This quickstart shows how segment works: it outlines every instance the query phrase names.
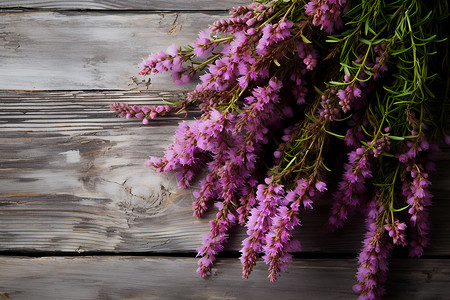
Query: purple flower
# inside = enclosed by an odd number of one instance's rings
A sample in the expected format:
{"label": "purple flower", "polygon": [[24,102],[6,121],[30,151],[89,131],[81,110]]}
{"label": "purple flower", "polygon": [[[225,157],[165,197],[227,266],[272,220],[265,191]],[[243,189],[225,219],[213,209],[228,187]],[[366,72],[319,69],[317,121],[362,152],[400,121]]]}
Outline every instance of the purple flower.
{"label": "purple flower", "polygon": [[377,299],[381,299],[385,292],[383,285],[386,280],[386,275],[388,268],[388,262],[392,252],[392,243],[387,239],[387,235],[384,226],[378,227],[376,222],[380,215],[381,210],[375,202],[377,200],[375,196],[375,201],[372,201],[371,208],[368,212],[367,223],[368,231],[365,235],[362,249],[358,257],[359,266],[356,276],[358,283],[353,287],[354,291],[360,294],[359,299],[368,299],[372,300]]}
{"label": "purple flower", "polygon": [[276,183],[270,181],[270,178],[266,178],[266,184],[262,184],[258,185],[256,193],[256,201],[260,204],[250,211],[250,215],[246,224],[248,237],[242,243],[243,247],[241,250],[241,261],[243,268],[243,277],[247,279],[256,261],[257,257],[257,253],[261,251],[263,247],[265,239],[265,236],[268,232],[272,223],[272,217],[276,214],[277,204],[281,201],[281,197],[284,196],[284,191],[283,187]]}
{"label": "purple flower", "polygon": [[405,233],[405,230],[407,226],[405,223],[400,223],[400,221],[396,219],[391,225],[386,219],[386,223],[387,223],[384,227],[388,232],[389,236],[393,239],[393,244],[396,245],[406,246],[407,245]]}
{"label": "purple flower", "polygon": [[198,39],[193,42],[194,54],[199,57],[201,58],[206,56],[210,54],[215,47],[217,47],[217,43],[215,43],[211,42],[211,30],[207,30],[199,33],[199,35]]}
{"label": "purple flower", "polygon": [[144,106],[140,107],[136,105],[132,106],[120,102],[116,102],[110,106],[111,110],[119,112],[123,116],[124,116],[128,119],[135,117],[143,120],[142,123],[146,125],[149,123],[147,119],[152,119],[158,116],[162,116],[171,111],[175,107],[170,107],[169,105],[153,106],[152,107]]}
{"label": "purple flower", "polygon": [[358,195],[356,193],[361,192],[365,190],[365,180],[372,177],[371,165],[368,160],[368,152],[363,148],[358,148],[354,151],[352,151],[348,154],[350,162],[344,165],[344,172],[342,181],[339,184],[338,191],[333,195],[335,200],[332,207],[331,215],[328,221],[329,230],[335,230],[342,227],[350,211],[354,209],[359,203]]}
{"label": "purple flower", "polygon": [[223,250],[223,244],[227,241],[228,237],[228,227],[231,225],[225,220],[210,221],[211,232],[203,236],[203,245],[197,249],[198,255],[202,257],[198,260],[198,267],[197,272],[201,277],[205,277],[209,275],[216,255]]}
{"label": "purple flower", "polygon": [[332,34],[336,30],[340,30],[343,26],[343,22],[341,18],[341,14],[345,13],[344,8],[347,0],[314,0],[309,2],[305,6],[305,13],[310,16],[313,16],[313,25],[318,26],[328,34]]}
{"label": "purple flower", "polygon": [[292,28],[293,24],[292,22],[286,19],[282,19],[275,25],[271,25],[273,24],[268,23],[263,27],[262,32],[262,36],[259,41],[256,47],[256,51],[259,55],[263,56],[269,53],[270,49],[270,46],[281,41],[286,39],[292,36],[291,31],[290,33],[290,28]]}
{"label": "purple flower", "polygon": [[411,240],[409,244],[410,246],[410,256],[415,256],[420,257],[423,253],[424,248],[429,245],[429,240],[428,233],[430,227],[428,217],[429,215],[428,208],[431,204],[432,196],[428,189],[430,183],[427,178],[428,174],[421,164],[414,163],[409,162],[407,167],[411,172],[410,174],[413,179],[411,182],[406,176],[402,177],[403,186],[402,187],[402,192],[406,199],[407,204],[411,207],[407,210],[410,216],[410,232]]}
{"label": "purple flower", "polygon": [[275,281],[279,275],[279,272],[285,270],[288,262],[293,258],[289,252],[300,250],[300,244],[297,240],[293,238],[293,230],[300,225],[300,220],[297,215],[302,206],[307,209],[312,209],[312,202],[311,198],[315,191],[322,192],[326,191],[326,184],[322,181],[311,178],[310,180],[302,179],[298,180],[295,189],[288,191],[285,196],[284,200],[278,201],[278,206],[275,214],[271,217],[270,230],[267,230],[264,238],[265,242],[263,248],[265,255],[263,256],[264,260],[269,266],[269,277],[271,281]]}
{"label": "purple flower", "polygon": [[[340,99],[339,104],[340,105],[343,112],[346,113],[351,110],[352,107],[356,105],[356,100],[361,98],[362,96],[362,92],[360,88],[358,86],[360,85],[359,81],[356,81],[351,84],[347,85],[345,89],[339,89],[336,94],[339,99]],[[349,81],[349,78],[348,80],[345,81]]]}

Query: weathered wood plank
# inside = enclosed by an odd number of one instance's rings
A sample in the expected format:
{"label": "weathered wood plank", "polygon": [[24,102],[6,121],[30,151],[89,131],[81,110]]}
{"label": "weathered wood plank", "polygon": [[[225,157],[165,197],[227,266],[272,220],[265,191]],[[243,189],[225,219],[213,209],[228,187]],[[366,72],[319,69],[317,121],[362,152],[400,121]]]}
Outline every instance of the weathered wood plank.
{"label": "weathered wood plank", "polygon": [[[211,277],[203,280],[195,274],[196,258],[178,258],[108,257],[88,257],[70,258],[64,257],[34,258],[0,257],[0,292],[7,293],[10,299],[143,299],[262,299],[356,299],[356,294],[350,289],[355,282],[356,261],[352,259],[314,259],[310,260],[296,259],[291,263],[287,271],[274,283],[268,282],[266,267],[262,262],[258,263],[248,281],[240,278],[241,269],[238,259],[219,259]],[[401,259],[393,259],[390,268],[386,299],[415,299],[419,300],[430,299],[448,299],[450,276],[450,264],[449,260],[428,259],[416,260],[413,264]]]}
{"label": "weathered wood plank", "polygon": [[[0,251],[89,251],[140,252],[151,251],[159,253],[176,252],[191,252],[201,244],[201,234],[208,232],[208,221],[212,215],[199,220],[192,217],[191,208],[192,197],[189,191],[178,189],[173,174],[158,174],[143,165],[149,155],[160,156],[171,141],[176,124],[183,116],[173,116],[154,120],[150,126],[142,126],[139,122],[116,117],[107,107],[112,101],[120,101],[139,104],[145,103],[152,104],[162,103],[162,98],[173,101],[182,98],[182,93],[145,91],[101,92],[24,92],[0,91]],[[359,248],[363,233],[361,219],[357,218],[342,231],[332,234],[321,234],[321,229],[327,218],[329,209],[330,197],[325,198],[302,217],[302,227],[297,234],[302,243],[303,251],[329,253],[355,253]],[[450,230],[446,224],[450,209],[448,180],[449,176],[450,160],[448,149],[441,156],[438,173],[434,178],[435,205],[432,210],[433,228],[433,244],[425,254],[429,255],[450,255]],[[244,233],[236,227],[227,250],[239,250]]]}
{"label": "weathered wood plank", "polygon": [[[110,93],[102,98],[96,93],[76,93],[49,93],[42,97],[24,93],[12,98],[2,94],[1,101],[3,105],[0,128],[1,160],[2,225],[0,225],[2,249],[28,249],[66,251],[100,250],[109,251],[128,247],[136,241],[142,247],[152,252],[153,247],[168,250],[175,249],[193,250],[198,244],[198,240],[186,238],[191,234],[197,237],[207,225],[204,221],[198,222],[191,216],[188,194],[178,189],[173,176],[157,175],[142,164],[149,155],[160,155],[165,147],[171,142],[171,133],[176,122],[164,120],[145,129],[137,122],[127,122],[108,110],[109,103],[115,100],[156,103],[162,103],[161,98],[168,96],[174,100],[174,94],[160,93]],[[140,222],[151,226],[143,231],[139,230]],[[192,232],[183,229],[192,225]],[[29,114],[37,118],[27,118]]]}
{"label": "weathered wood plank", "polygon": [[67,1],[62,0],[58,1],[34,0],[3,0],[0,4],[0,8],[34,8],[54,10],[67,10],[78,9],[101,10],[222,10],[249,3],[249,1],[237,0],[226,0],[218,1],[212,0],[188,1],[166,0],[132,0],[134,1],[127,0],[123,1],[117,0],[89,0]]}
{"label": "weathered wood plank", "polygon": [[191,89],[195,84],[179,87],[174,84],[167,73],[152,77],[151,85],[145,78],[138,75],[137,65],[151,53],[164,50],[172,44],[184,46],[192,42],[200,31],[205,29],[217,19],[226,15],[226,13],[104,13],[72,12],[61,13],[53,12],[38,12],[34,13],[0,13],[0,90],[68,90],[111,89],[116,90],[147,89],[170,90]]}

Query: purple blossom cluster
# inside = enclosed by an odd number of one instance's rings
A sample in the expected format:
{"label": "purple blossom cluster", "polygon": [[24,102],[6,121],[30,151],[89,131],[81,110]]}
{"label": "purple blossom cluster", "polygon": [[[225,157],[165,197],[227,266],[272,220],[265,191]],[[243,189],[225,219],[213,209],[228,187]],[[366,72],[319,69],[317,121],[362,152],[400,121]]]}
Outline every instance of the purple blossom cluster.
{"label": "purple blossom cluster", "polygon": [[262,29],[262,35],[256,47],[256,53],[262,56],[267,55],[270,51],[271,46],[283,40],[284,40],[292,35],[290,30],[294,24],[292,22],[284,18],[274,25],[267,23]]}
{"label": "purple blossom cluster", "polygon": [[387,63],[386,63],[388,59],[388,54],[386,51],[386,45],[385,43],[382,43],[375,45],[374,50],[376,55],[375,60],[373,63],[369,62],[367,64],[373,73],[373,80],[377,80],[381,78],[383,73],[387,72],[388,68]]}
{"label": "purple blossom cluster", "polygon": [[[209,29],[213,32],[233,33],[232,38],[224,38],[221,49],[216,54],[210,52],[219,49],[211,37],[211,32],[201,33],[193,45],[193,56],[200,57],[209,54],[216,58],[207,65],[207,72],[200,76],[201,81],[193,92],[188,95],[189,102],[196,102],[204,112],[201,119],[190,123],[182,122],[175,133],[175,142],[170,145],[162,158],[151,158],[147,165],[155,167],[157,171],[175,171],[180,185],[188,187],[201,166],[207,165],[209,173],[200,183],[200,190],[193,192],[196,199],[193,204],[195,216],[200,217],[214,203],[219,210],[214,221],[210,222],[211,232],[204,237],[203,246],[198,249],[199,261],[198,273],[203,276],[208,275],[217,254],[223,248],[229,228],[238,222],[248,227],[249,239],[245,239],[242,260],[244,277],[248,276],[259,252],[267,250],[266,260],[270,267],[273,281],[277,276],[278,272],[286,267],[291,256],[288,252],[297,248],[291,232],[299,223],[298,214],[300,202],[304,207],[311,207],[311,200],[297,189],[295,193],[301,200],[290,203],[276,201],[285,197],[284,188],[275,182],[263,187],[255,178],[263,147],[269,140],[270,135],[283,125],[283,120],[293,118],[292,108],[281,101],[280,95],[285,85],[293,88],[297,104],[306,103],[307,85],[305,79],[306,73],[314,69],[317,63],[317,55],[313,46],[305,43],[291,32],[295,24],[283,17],[278,22],[262,24],[265,17],[269,16],[274,10],[263,5],[251,5],[233,10],[231,19],[217,22]],[[286,59],[297,61],[296,66],[285,79],[270,75],[270,66],[275,59],[281,61]],[[160,65],[166,60],[172,62],[183,53],[179,51],[170,55],[158,54],[157,59],[152,57],[143,64],[147,73],[164,71]],[[271,229],[273,217],[282,212],[286,212],[280,220],[274,222],[276,228]],[[325,183],[316,185],[321,192],[325,190]],[[168,70],[173,67],[169,62],[163,65]],[[234,95],[243,93],[247,95],[239,99]],[[253,223],[263,227],[255,231]],[[314,190],[310,189],[308,193],[314,195]],[[283,234],[283,228],[291,228]]]}
{"label": "purple blossom cluster", "polygon": [[[424,249],[429,243],[429,237],[428,237],[430,226],[428,218],[429,217],[428,208],[431,204],[432,196],[428,188],[431,185],[428,179],[428,173],[419,165],[413,166],[420,172],[409,185],[405,183],[403,187],[403,194],[407,199],[407,203],[410,207],[408,211],[410,215],[411,241],[409,242],[410,250],[410,256],[420,257],[423,253]],[[411,171],[412,175],[414,175],[415,171]]]}
{"label": "purple blossom cluster", "polygon": [[406,246],[407,244],[406,239],[405,230],[407,227],[406,223],[401,222],[397,219],[395,219],[391,225],[389,222],[385,222],[388,223],[383,227],[388,231],[389,237],[391,237],[393,241],[393,245],[397,245]]}
{"label": "purple blossom cluster", "polygon": [[[412,141],[407,141],[405,151],[398,155],[398,160],[406,166],[405,172],[402,177],[402,194],[407,199],[409,219],[410,233],[409,252],[411,256],[420,257],[423,253],[424,249],[429,243],[429,237],[428,237],[430,226],[428,218],[429,216],[428,209],[432,203],[432,196],[429,190],[431,183],[428,178],[429,171],[434,169],[435,154],[440,150],[435,144],[430,145],[425,137],[418,135],[418,132],[412,130],[412,135],[419,136]],[[427,164],[423,164],[425,156]]]}
{"label": "purple blossom cluster", "polygon": [[364,86],[364,82],[361,82],[357,80],[352,80],[352,76],[345,75],[344,78],[345,82],[349,84],[344,89],[340,89],[335,93],[339,99],[339,104],[343,112],[346,113],[350,111],[354,105],[356,100],[360,99],[362,95],[362,91],[360,87]]}
{"label": "purple blossom cluster", "polygon": [[265,178],[265,184],[258,185],[256,193],[256,198],[258,205],[251,210],[246,224],[248,237],[242,242],[243,247],[241,251],[241,262],[243,266],[243,277],[247,279],[258,257],[258,253],[262,251],[264,246],[265,236],[272,224],[272,219],[276,214],[280,199],[284,196],[284,186],[271,182],[271,178]]}
{"label": "purple blossom cluster", "polygon": [[131,105],[131,106],[125,103],[118,102],[111,104],[111,110],[118,112],[122,116],[128,119],[135,117],[139,119],[142,119],[142,123],[145,125],[149,124],[149,120],[157,117],[158,116],[162,116],[171,111],[174,107],[167,105],[154,106],[150,107],[146,106]]}
{"label": "purple blossom cluster", "polygon": [[[376,223],[384,208],[378,206],[377,199],[368,204],[367,223],[368,231],[363,242],[363,247],[358,257],[359,266],[356,277],[358,282],[353,288],[356,292],[360,293],[359,299],[363,300],[380,299],[385,292],[383,284],[386,280],[389,259],[392,254],[393,245],[391,240],[388,239],[385,228],[377,225]],[[392,233],[389,230],[389,235]]]}
{"label": "purple blossom cluster", "polygon": [[343,226],[348,216],[360,203],[361,194],[365,191],[366,180],[372,177],[372,166],[369,160],[370,158],[370,154],[368,150],[363,147],[360,147],[348,154],[349,162],[344,165],[344,172],[342,180],[339,184],[338,191],[334,195],[335,200],[332,206],[331,216],[330,216],[328,221],[330,230],[335,230]]}
{"label": "purple blossom cluster", "polygon": [[[335,121],[336,119],[341,117],[341,111],[336,107],[334,102],[325,94],[322,94],[321,98],[322,98],[321,104],[321,108],[319,110],[320,116],[324,118],[324,119],[328,119],[331,122]],[[335,94],[335,90],[333,88],[330,92],[331,96]]]}
{"label": "purple blossom cluster", "polygon": [[[386,275],[388,263],[388,259],[391,254],[393,246],[409,246],[409,255],[420,257],[423,253],[424,249],[429,243],[428,230],[429,232],[428,208],[431,204],[432,196],[429,191],[430,182],[428,178],[428,171],[423,166],[422,161],[432,161],[438,149],[436,145],[430,146],[425,138],[413,130],[412,134],[416,137],[405,143],[398,153],[397,158],[399,162],[398,167],[403,170],[400,176],[402,184],[402,201],[394,201],[393,194],[389,189],[384,194],[377,192],[373,200],[367,204],[367,219],[368,229],[359,258],[359,266],[357,276],[358,284],[354,286],[354,290],[360,293],[360,299],[380,299],[385,292],[383,284],[386,280]],[[386,135],[372,143],[374,157],[377,157],[389,149],[390,143]],[[407,215],[400,214],[394,218],[392,207],[398,202],[408,205],[402,209],[407,209]],[[434,168],[433,164],[428,163],[428,168]],[[389,127],[384,131],[389,132]]]}
{"label": "purple blossom cluster", "polygon": [[309,181],[302,179],[297,180],[296,188],[287,192],[284,199],[281,204],[277,209],[276,215],[272,219],[272,224],[265,236],[265,246],[263,246],[265,255],[263,257],[264,261],[269,265],[269,278],[272,282],[276,280],[280,272],[286,269],[288,263],[292,260],[292,256],[289,252],[300,251],[300,243],[294,237],[293,230],[300,225],[300,220],[298,216],[301,209],[312,209],[313,198],[319,193],[327,191],[326,184],[322,181],[315,181],[312,177]]}
{"label": "purple blossom cluster", "polygon": [[158,52],[159,53],[149,55],[149,57],[140,64],[138,66],[140,70],[139,74],[144,76],[149,75],[153,73],[159,73],[167,71],[172,71],[172,76],[174,81],[177,85],[181,85],[189,82],[191,77],[193,76],[193,72],[187,68],[183,66],[183,62],[186,58],[183,54],[180,48],[179,49],[176,45],[172,45],[167,48],[166,52],[162,51]]}
{"label": "purple blossom cluster", "polygon": [[198,39],[193,42],[193,53],[198,57],[202,58],[210,54],[218,45],[218,43],[216,42],[211,41],[212,37],[211,36],[212,32],[210,30],[206,30],[199,33]]}
{"label": "purple blossom cluster", "polygon": [[212,25],[210,26],[210,30],[217,32],[221,32],[225,33],[234,34],[238,32],[245,32],[250,35],[252,35],[257,32],[258,28],[255,24],[261,24],[265,20],[272,16],[275,10],[274,6],[266,6],[266,5],[254,2],[247,6],[240,6],[231,10],[230,11],[230,18],[217,21]]}
{"label": "purple blossom cluster", "polygon": [[312,209],[313,198],[316,194],[326,191],[326,184],[321,181],[317,181],[313,184],[313,178],[309,181],[304,179],[299,179],[296,184],[295,188],[286,192],[283,186],[273,181],[273,177],[265,178],[265,184],[258,185],[256,193],[256,199],[259,204],[251,209],[247,224],[246,223],[248,237],[242,243],[243,247],[241,250],[241,262],[243,266],[243,277],[247,279],[256,261],[259,253],[264,252],[263,260],[269,265],[269,277],[271,281],[276,281],[280,271],[285,270],[292,259],[292,255],[289,252],[300,250],[300,244],[294,237],[293,230],[300,225],[299,212],[303,209]]}
{"label": "purple blossom cluster", "polygon": [[305,13],[313,18],[312,25],[318,26],[328,34],[330,34],[343,28],[343,22],[341,17],[346,11],[345,7],[346,5],[346,0],[312,0],[305,5]]}

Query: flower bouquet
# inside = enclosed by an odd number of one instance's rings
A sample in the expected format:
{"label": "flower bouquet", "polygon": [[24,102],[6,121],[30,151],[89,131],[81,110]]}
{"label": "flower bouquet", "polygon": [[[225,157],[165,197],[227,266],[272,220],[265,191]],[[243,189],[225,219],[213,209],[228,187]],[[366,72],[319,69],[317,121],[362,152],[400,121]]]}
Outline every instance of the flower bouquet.
{"label": "flower bouquet", "polygon": [[300,251],[300,244],[294,235],[294,229],[300,226],[303,211],[311,209],[319,197],[333,197],[326,229],[332,231],[341,228],[349,217],[356,213],[365,215],[367,230],[358,259],[357,284],[352,288],[360,294],[360,299],[379,299],[382,295],[389,259],[395,246],[409,247],[410,256],[421,256],[429,241],[428,209],[431,204],[429,172],[433,170],[439,141],[445,137],[446,114],[448,110],[449,71],[447,34],[444,24],[449,12],[447,1],[317,0],[276,0],[257,2],[231,9],[229,18],[216,21],[189,46],[183,48],[173,45],[166,50],[151,55],[139,65],[141,76],[170,71],[176,84],[185,84],[198,74],[201,83],[181,101],[153,107],[113,103],[111,108],[127,118],[136,117],[146,124],[152,119],[169,113],[185,111],[191,107],[202,110],[201,118],[180,123],[172,143],[161,158],[152,157],[146,164],[161,172],[175,171],[180,187],[188,188],[199,173],[206,175],[200,181],[200,189],[195,191],[194,215],[199,218],[213,205],[217,211],[198,253],[198,273],[203,277],[208,275],[218,253],[223,250],[231,227],[237,224],[246,227],[247,237],[242,241],[241,258],[244,279],[249,276],[260,254],[267,265],[270,280],[274,282],[292,258],[292,252]]}

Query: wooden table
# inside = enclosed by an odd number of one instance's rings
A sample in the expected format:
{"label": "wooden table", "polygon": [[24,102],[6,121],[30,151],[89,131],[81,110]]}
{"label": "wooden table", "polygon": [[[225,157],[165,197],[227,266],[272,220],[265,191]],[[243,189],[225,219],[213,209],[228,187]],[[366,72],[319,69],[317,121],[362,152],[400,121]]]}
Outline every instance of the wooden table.
{"label": "wooden table", "polygon": [[[355,284],[356,260],[363,234],[361,218],[355,218],[341,233],[323,234],[320,230],[327,217],[330,202],[327,198],[317,204],[315,210],[302,216],[303,226],[297,233],[304,249],[275,284],[269,282],[265,265],[260,261],[249,280],[242,279],[238,252],[244,231],[235,228],[224,255],[220,257],[210,277],[202,280],[195,273],[196,265],[195,250],[201,243],[201,234],[208,232],[208,222],[213,213],[202,219],[193,218],[191,210],[192,191],[178,188],[173,174],[159,174],[143,165],[149,155],[160,156],[172,139],[172,133],[184,115],[155,120],[148,126],[118,117],[109,110],[109,103],[116,101],[139,104],[180,99],[194,84],[180,89],[173,85],[168,75],[156,76],[149,81],[138,76],[137,64],[150,53],[165,49],[172,44],[185,45],[216,19],[227,15],[227,9],[240,4],[238,0],[214,1],[145,0],[129,1],[105,0],[54,1],[34,0],[1,0],[0,8],[0,294],[11,299],[278,299],[356,299],[351,287]],[[450,230],[447,223],[450,213],[450,148],[441,153],[437,172],[433,175],[434,194],[432,243],[421,260],[407,258],[402,251],[396,253],[390,268],[387,299],[450,299]]]}

